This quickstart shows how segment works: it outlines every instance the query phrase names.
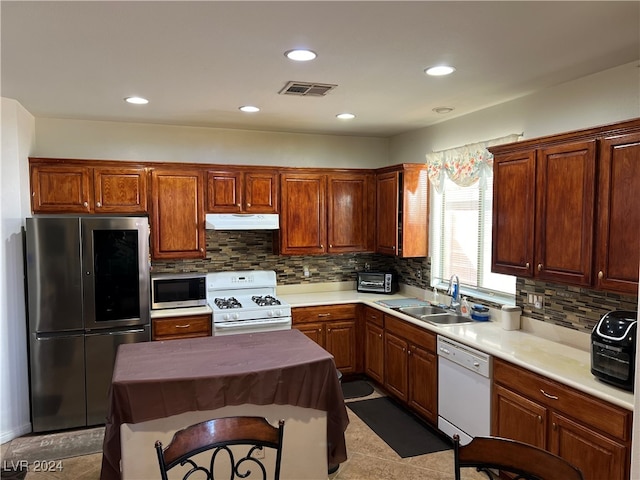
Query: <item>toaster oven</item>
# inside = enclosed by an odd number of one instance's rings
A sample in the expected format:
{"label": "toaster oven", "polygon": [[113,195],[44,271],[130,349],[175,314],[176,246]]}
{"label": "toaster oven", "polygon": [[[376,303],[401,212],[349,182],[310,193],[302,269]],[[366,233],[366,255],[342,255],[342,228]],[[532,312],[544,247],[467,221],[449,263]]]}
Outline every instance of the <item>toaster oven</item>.
{"label": "toaster oven", "polygon": [[358,272],[357,279],[357,291],[360,292],[373,293],[392,294],[396,292],[397,288],[397,282],[395,273],[391,272]]}
{"label": "toaster oven", "polygon": [[595,326],[591,335],[591,372],[596,378],[629,391],[633,390],[635,374],[637,322],[637,312],[631,311],[611,311],[604,315]]}

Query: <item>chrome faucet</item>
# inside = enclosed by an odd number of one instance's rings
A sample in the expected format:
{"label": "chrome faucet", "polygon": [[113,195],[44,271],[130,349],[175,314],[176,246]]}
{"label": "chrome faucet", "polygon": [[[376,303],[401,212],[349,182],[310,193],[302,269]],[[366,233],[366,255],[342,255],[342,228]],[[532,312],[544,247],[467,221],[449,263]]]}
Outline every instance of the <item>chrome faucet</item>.
{"label": "chrome faucet", "polygon": [[449,308],[453,310],[457,313],[460,313],[460,285],[458,276],[454,274],[450,277],[449,286],[447,292],[451,297]]}

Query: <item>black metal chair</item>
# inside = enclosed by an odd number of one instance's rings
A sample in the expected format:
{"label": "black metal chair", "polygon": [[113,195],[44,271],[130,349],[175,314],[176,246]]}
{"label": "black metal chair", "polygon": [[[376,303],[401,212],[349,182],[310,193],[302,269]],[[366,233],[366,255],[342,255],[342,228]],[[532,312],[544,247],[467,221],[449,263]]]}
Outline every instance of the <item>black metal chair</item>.
{"label": "black metal chair", "polygon": [[467,445],[461,447],[458,435],[454,435],[454,448],[455,480],[461,480],[461,468],[474,467],[485,474],[491,480],[500,478],[492,470],[515,474],[514,480],[584,480],[581,471],[561,457],[529,444],[498,437],[476,437]]}
{"label": "black metal chair", "polygon": [[[245,417],[239,416],[213,419],[190,426],[175,433],[170,443],[164,450],[161,441],[156,441],[155,446],[158,458],[162,480],[168,480],[167,472],[178,465],[185,466],[187,470],[182,479],[187,479],[196,472],[202,472],[205,476],[196,476],[192,478],[215,480],[214,466],[223,463],[222,458],[226,457],[228,467],[223,478],[232,480],[238,478],[268,480],[265,464],[259,460],[264,459],[264,453],[259,454],[265,447],[275,449],[275,462],[274,475],[269,479],[278,480],[280,476],[284,420],[279,420],[279,427],[274,427],[263,417]],[[207,466],[199,466],[191,457],[209,450],[213,450]],[[230,447],[235,445],[245,446],[249,451],[245,455],[237,459]]]}

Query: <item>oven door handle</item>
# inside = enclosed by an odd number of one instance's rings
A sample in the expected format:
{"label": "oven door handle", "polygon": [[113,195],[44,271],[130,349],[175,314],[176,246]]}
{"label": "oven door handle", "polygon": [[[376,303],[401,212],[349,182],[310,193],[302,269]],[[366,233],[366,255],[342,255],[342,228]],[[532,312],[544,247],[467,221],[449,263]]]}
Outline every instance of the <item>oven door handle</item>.
{"label": "oven door handle", "polygon": [[227,329],[240,327],[245,326],[268,325],[278,325],[287,324],[291,321],[289,317],[279,319],[269,319],[268,321],[260,320],[252,320],[229,322],[214,322],[214,327],[217,329]]}

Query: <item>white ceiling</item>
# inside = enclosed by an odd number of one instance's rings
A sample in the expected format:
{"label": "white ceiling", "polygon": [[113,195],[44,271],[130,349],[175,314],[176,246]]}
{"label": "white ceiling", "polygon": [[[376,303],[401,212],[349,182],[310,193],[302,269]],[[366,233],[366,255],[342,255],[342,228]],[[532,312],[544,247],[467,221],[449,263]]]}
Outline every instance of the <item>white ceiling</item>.
{"label": "white ceiling", "polygon": [[[640,2],[585,1],[577,2],[340,1],[124,2],[100,1],[37,2],[1,1],[1,96],[15,99],[36,117],[52,117],[385,137],[437,123],[581,77],[640,59]],[[338,84],[337,88],[322,98],[284,96],[277,93],[290,80]],[[313,62],[295,63],[283,57],[286,50],[303,46],[315,50],[319,57]],[[424,67],[444,62],[453,64],[458,70],[449,77],[433,78],[423,75]],[[143,107],[126,104],[122,98],[134,95],[146,96],[151,102]],[[237,109],[246,103],[261,107],[259,114],[244,114]],[[346,111],[357,114],[356,120],[338,121],[334,115]],[[447,115],[433,113],[433,107],[450,106],[456,109]]]}

